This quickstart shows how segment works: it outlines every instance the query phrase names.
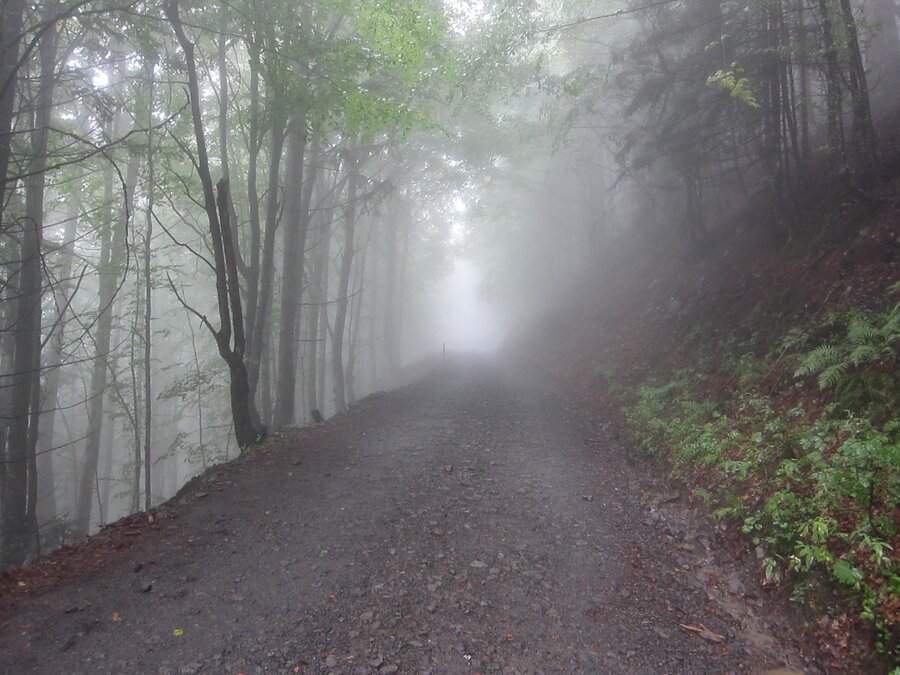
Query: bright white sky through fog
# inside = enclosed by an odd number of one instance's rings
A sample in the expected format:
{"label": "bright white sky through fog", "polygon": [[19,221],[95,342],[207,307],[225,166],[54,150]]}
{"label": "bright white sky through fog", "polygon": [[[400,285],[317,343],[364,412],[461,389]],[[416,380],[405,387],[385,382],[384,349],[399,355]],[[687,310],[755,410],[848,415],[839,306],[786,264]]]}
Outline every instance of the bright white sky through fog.
{"label": "bright white sky through fog", "polygon": [[436,297],[438,339],[445,344],[448,351],[467,352],[480,352],[497,350],[503,338],[502,329],[495,311],[478,296],[479,272],[470,262],[461,260],[456,262],[454,269],[451,273],[437,288]]}

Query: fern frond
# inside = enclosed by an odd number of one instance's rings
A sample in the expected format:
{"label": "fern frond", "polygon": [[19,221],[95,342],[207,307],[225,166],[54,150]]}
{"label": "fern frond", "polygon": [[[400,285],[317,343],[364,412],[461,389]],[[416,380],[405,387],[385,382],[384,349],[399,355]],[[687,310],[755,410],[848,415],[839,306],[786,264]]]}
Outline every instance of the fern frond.
{"label": "fern frond", "polygon": [[885,322],[881,328],[880,331],[886,343],[890,344],[900,340],[900,303],[898,303],[888,315]]}
{"label": "fern frond", "polygon": [[863,344],[854,348],[849,355],[849,361],[856,367],[877,361],[881,355],[879,350],[872,346],[867,344]]}
{"label": "fern frond", "polygon": [[832,345],[821,345],[808,352],[795,373],[795,377],[801,377],[815,374],[836,363],[840,360],[840,353],[838,349]]}
{"label": "fern frond", "polygon": [[855,317],[850,323],[847,334],[848,339],[854,344],[860,345],[877,341],[881,336],[880,330],[874,326],[864,317]]}
{"label": "fern frond", "polygon": [[833,388],[839,383],[848,369],[848,363],[842,361],[829,366],[820,373],[817,381],[821,390]]}

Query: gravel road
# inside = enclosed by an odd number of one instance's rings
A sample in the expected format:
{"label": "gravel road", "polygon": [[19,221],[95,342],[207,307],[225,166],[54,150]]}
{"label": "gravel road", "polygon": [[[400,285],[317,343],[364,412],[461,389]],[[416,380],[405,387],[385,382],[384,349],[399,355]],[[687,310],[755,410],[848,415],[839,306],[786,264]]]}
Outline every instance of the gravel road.
{"label": "gravel road", "polygon": [[[376,395],[319,428],[287,432],[241,461],[209,471],[158,513],[154,528],[139,528],[134,519],[70,554],[88,562],[40,591],[7,594],[0,602],[0,671],[8,673],[537,673],[656,673],[803,672],[803,660],[777,638],[779,619],[769,616],[764,595],[707,533],[693,524],[683,497],[668,489],[649,464],[631,457],[610,428],[573,408],[545,382],[482,358],[456,358],[419,382],[393,393]],[[36,566],[46,577],[49,562]]]}

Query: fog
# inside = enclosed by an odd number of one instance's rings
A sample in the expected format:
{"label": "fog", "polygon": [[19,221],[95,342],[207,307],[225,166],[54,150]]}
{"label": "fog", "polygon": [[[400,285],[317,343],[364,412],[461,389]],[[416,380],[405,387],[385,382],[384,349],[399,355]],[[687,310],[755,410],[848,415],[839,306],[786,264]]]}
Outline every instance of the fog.
{"label": "fog", "polygon": [[[367,394],[400,386],[443,350],[491,353],[538,323],[552,326],[553,312],[590,292],[604,271],[639,260],[652,245],[676,257],[702,254],[725,223],[767,228],[789,241],[796,190],[825,175],[865,195],[878,163],[876,127],[896,111],[900,56],[895,1],[861,4],[802,3],[798,11],[738,1],[629,4],[516,0],[290,3],[148,7],[144,16],[73,1],[23,3],[20,31],[0,55],[0,236],[0,565],[16,564],[121,517],[165,502],[190,477],[265,442],[270,433],[346,413]],[[821,30],[842,12],[840,36]]]}
{"label": "fog", "polygon": [[434,295],[434,304],[438,313],[435,323],[435,333],[441,344],[449,351],[478,353],[483,352],[495,352],[502,344],[505,334],[498,308],[488,303],[484,298],[480,287],[483,276],[474,263],[468,260],[457,260],[451,273],[439,285]]}

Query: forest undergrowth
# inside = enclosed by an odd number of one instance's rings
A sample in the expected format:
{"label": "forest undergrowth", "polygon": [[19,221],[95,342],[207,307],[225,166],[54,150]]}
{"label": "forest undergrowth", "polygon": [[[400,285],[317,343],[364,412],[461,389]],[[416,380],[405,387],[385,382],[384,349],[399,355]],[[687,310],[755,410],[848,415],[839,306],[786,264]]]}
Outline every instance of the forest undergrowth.
{"label": "forest undergrowth", "polygon": [[584,288],[579,303],[557,311],[534,334],[524,351],[576,386],[587,405],[616,416],[635,450],[657,456],[690,496],[757,566],[762,586],[802,607],[806,631],[824,661],[840,671],[876,661],[889,670],[900,661],[900,387],[897,376],[900,345],[900,208],[900,182],[893,182],[877,205],[863,201],[849,191],[810,207],[788,242],[758,229],[737,227],[699,257],[675,260],[661,250],[638,265],[621,259],[614,272]]}

